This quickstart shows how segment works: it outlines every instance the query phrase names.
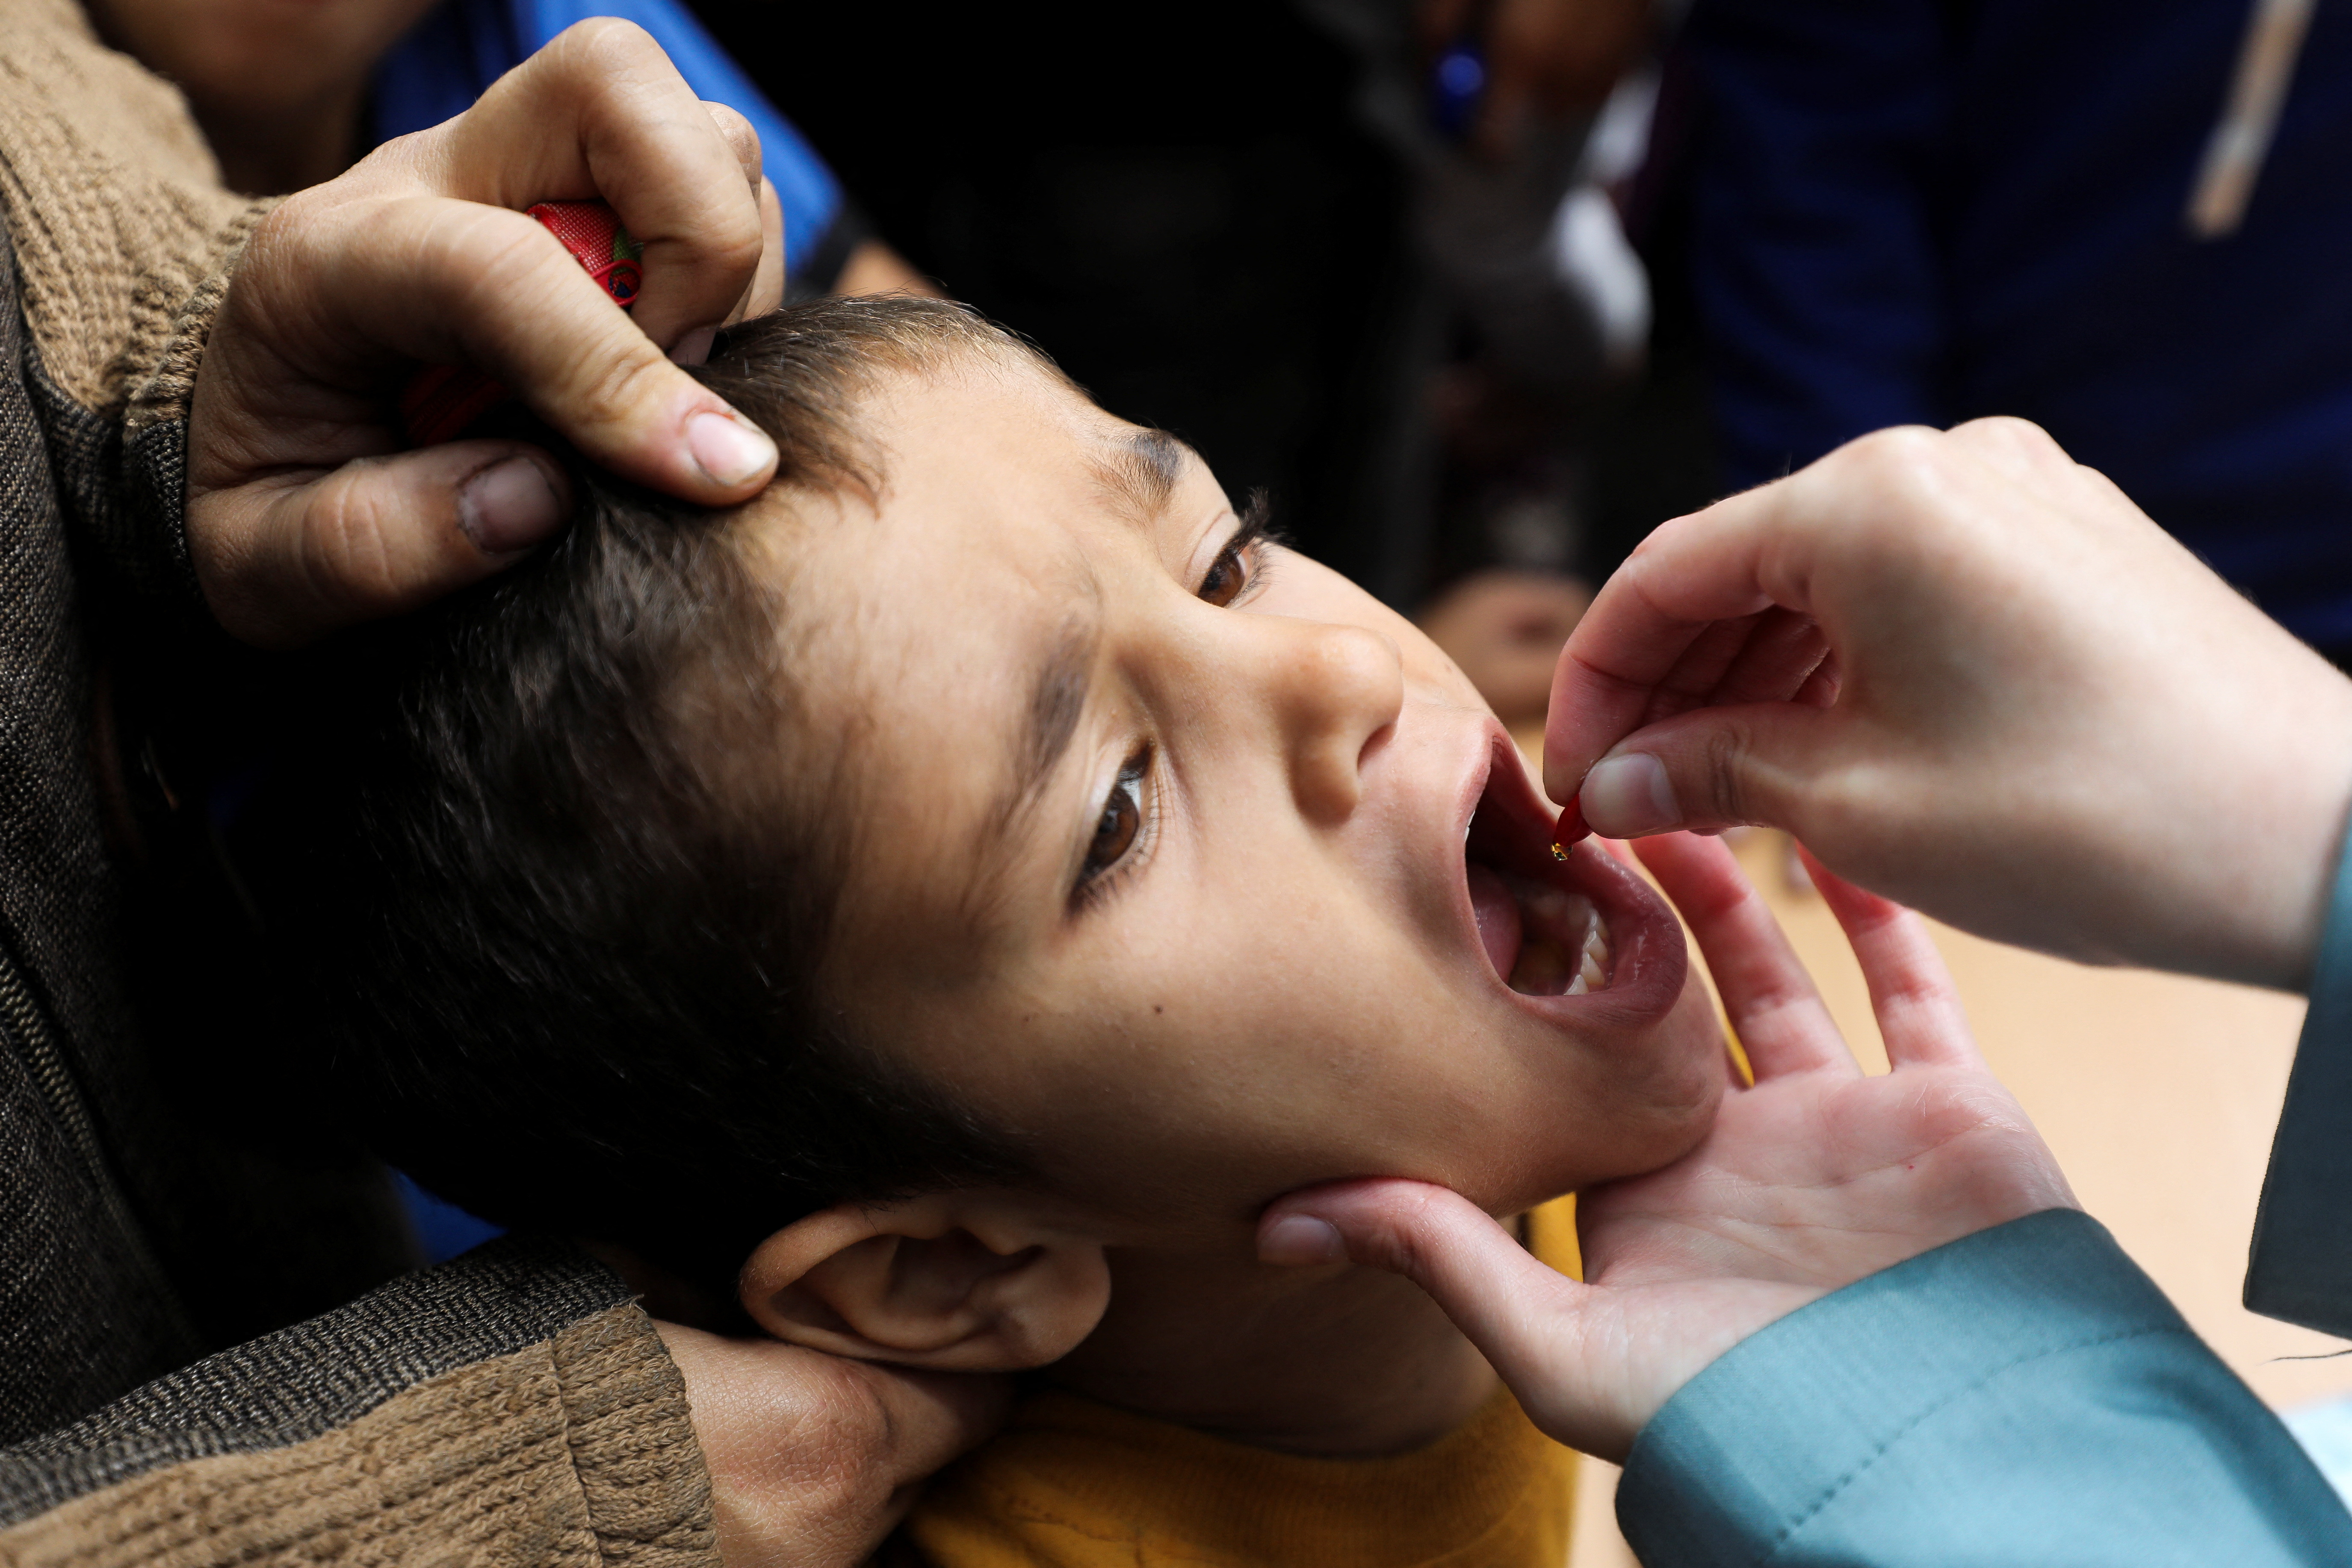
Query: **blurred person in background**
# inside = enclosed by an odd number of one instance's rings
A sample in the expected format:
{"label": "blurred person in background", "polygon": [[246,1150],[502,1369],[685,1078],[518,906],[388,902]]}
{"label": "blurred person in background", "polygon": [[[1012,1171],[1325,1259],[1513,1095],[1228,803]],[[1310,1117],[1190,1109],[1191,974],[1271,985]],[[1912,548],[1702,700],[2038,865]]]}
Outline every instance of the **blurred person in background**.
{"label": "blurred person in background", "polygon": [[1600,409],[1641,373],[1651,324],[1648,278],[1620,222],[1618,200],[1643,157],[1657,80],[1648,65],[1656,25],[1651,0],[1303,0],[1302,8],[1356,52],[1361,73],[1354,108],[1407,171],[1406,230],[1429,281],[1424,309],[1431,332],[1417,399],[1426,427],[1425,471],[1400,489],[1429,510],[1418,618],[1511,725],[1531,733],[1543,710],[1550,663],[1590,598],[1591,449]]}
{"label": "blurred person in background", "polygon": [[2352,16],[2301,0],[2203,0],[2166,7],[1917,0],[1861,7],[1822,0],[1697,0],[1683,38],[1705,96],[1697,159],[1696,283],[1713,357],[1714,406],[1727,481],[1743,487],[1790,471],[1866,430],[1909,422],[1941,426],[1984,414],[2013,414],[2036,421],[2294,632],[2342,665],[2352,649],[2352,209],[2342,198],[2342,171],[2352,150]]}

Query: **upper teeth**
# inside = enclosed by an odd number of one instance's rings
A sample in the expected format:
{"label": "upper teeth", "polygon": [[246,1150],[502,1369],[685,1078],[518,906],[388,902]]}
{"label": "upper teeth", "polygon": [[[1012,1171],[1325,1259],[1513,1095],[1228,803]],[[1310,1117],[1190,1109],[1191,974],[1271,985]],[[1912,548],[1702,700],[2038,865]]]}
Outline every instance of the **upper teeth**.
{"label": "upper teeth", "polygon": [[1606,925],[1589,898],[1513,878],[1506,879],[1521,906],[1523,936],[1520,950],[1508,980],[1513,989],[1530,995],[1580,994],[1607,986],[1610,948]]}
{"label": "upper teeth", "polygon": [[1605,926],[1597,917],[1587,933],[1580,952],[1580,972],[1566,990],[1566,994],[1580,994],[1606,986],[1609,952]]}

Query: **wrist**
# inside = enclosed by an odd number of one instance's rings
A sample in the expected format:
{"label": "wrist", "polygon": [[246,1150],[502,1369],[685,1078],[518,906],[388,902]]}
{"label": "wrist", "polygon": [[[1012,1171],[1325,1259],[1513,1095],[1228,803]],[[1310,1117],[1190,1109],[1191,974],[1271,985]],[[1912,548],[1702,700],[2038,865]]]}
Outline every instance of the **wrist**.
{"label": "wrist", "polygon": [[2352,805],[2352,685],[2330,669],[2303,701],[2280,715],[2283,742],[2266,754],[2245,751],[2236,760],[2262,786],[2233,829],[2205,852],[2238,859],[2246,869],[2238,874],[2249,921],[2244,970],[2226,977],[2298,993],[2307,989],[2332,906],[2336,873]]}
{"label": "wrist", "polygon": [[2267,623],[2261,629],[2276,646],[2257,658],[2217,661],[2169,684],[2144,683],[2129,698],[2141,721],[2116,734],[2116,747],[2079,776],[2101,782],[2074,797],[2070,835],[2088,854],[2071,858],[2074,896],[2067,899],[2086,937],[2074,955],[2297,992],[2306,986],[2329,906],[2335,868],[2352,802],[2352,683]]}
{"label": "wrist", "polygon": [[[2352,825],[2352,776],[2347,777],[2323,809],[2315,812],[2308,830],[2296,839],[2305,851],[2296,899],[2282,910],[2263,983],[2282,990],[2308,993],[2338,900],[2337,890],[2346,847],[2347,825]],[[2352,775],[2352,757],[2347,757],[2346,773]]]}

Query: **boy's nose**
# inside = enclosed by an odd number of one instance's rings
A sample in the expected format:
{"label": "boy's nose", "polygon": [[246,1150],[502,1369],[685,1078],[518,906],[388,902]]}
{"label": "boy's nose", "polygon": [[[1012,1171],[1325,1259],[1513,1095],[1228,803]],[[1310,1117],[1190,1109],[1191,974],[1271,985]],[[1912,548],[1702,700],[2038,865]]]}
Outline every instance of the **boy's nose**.
{"label": "boy's nose", "polygon": [[1348,819],[1361,798],[1361,762],[1369,742],[1398,719],[1404,697],[1401,652],[1388,637],[1361,626],[1268,617],[1262,624],[1275,635],[1267,653],[1275,715],[1286,749],[1292,789],[1301,813],[1312,821],[1330,826]]}

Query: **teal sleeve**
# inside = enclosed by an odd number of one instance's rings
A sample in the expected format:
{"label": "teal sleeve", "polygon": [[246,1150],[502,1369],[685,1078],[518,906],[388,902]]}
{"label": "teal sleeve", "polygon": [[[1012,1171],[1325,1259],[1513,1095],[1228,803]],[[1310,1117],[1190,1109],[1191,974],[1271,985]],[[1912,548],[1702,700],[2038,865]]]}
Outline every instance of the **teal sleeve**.
{"label": "teal sleeve", "polygon": [[1780,1568],[2257,1567],[2352,1564],[2352,1518],[2283,1426],[2189,1330],[2165,1298],[2096,1222],[2074,1211],[2047,1211],[1956,1242],[1831,1294],[1739,1343],[1682,1389],[1639,1435],[1618,1492],[1619,1521],[1643,1563],[1698,1568],[1769,1563]]}
{"label": "teal sleeve", "polygon": [[2345,1338],[2352,1338],[2352,855],[2339,851],[2331,904],[2316,957],[2305,1019],[2263,1185],[2244,1287],[2244,1304],[2253,1311]]}

